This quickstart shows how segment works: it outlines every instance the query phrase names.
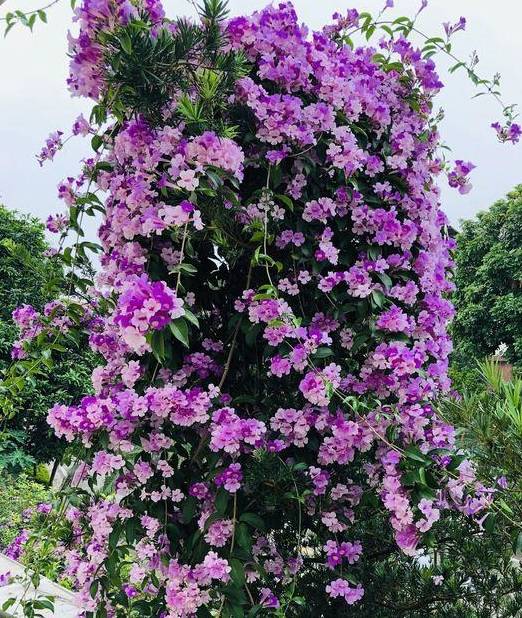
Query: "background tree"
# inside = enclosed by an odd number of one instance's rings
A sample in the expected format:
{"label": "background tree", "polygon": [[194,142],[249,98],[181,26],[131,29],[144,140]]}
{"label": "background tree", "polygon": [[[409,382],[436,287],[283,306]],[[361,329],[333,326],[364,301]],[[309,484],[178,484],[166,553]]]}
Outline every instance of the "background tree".
{"label": "background tree", "polygon": [[506,358],[516,365],[522,366],[522,185],[519,185],[502,200],[497,201],[488,211],[479,214],[476,219],[465,221],[457,242],[455,283],[457,287],[454,297],[456,316],[453,327],[455,349],[454,364],[461,367],[473,365],[474,359],[492,355],[501,343],[507,344]]}
{"label": "background tree", "polygon": [[[11,365],[11,349],[19,334],[10,314],[16,307],[27,304],[39,309],[64,288],[63,268],[57,262],[47,256],[49,246],[45,239],[44,226],[37,218],[20,215],[0,206],[0,373]],[[47,412],[59,396],[71,402],[87,389],[91,369],[86,354],[72,348],[51,370],[43,365],[43,372],[31,378],[25,390],[21,393],[9,418],[3,418],[0,427],[0,468],[16,472],[33,463],[43,463],[59,459],[65,447],[64,441],[58,439],[46,423]]]}

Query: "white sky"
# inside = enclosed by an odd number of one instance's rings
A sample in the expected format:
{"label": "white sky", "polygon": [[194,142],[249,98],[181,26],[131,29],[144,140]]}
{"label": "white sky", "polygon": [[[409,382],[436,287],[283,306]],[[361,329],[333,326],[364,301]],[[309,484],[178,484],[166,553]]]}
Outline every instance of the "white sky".
{"label": "white sky", "polygon": [[[65,83],[67,74],[66,35],[71,16],[68,0],[49,10],[49,24],[38,24],[32,36],[25,28],[17,27],[4,39],[0,37],[0,67],[2,79],[0,90],[0,199],[7,207],[46,218],[49,214],[63,209],[56,197],[56,185],[61,178],[78,173],[80,159],[89,154],[89,143],[79,138],[71,141],[52,163],[39,167],[34,156],[40,149],[47,135],[58,128],[68,131],[77,115],[90,109],[89,101],[70,98]],[[454,159],[472,160],[478,166],[472,175],[474,190],[465,197],[448,188],[443,188],[443,206],[454,225],[462,218],[468,218],[500,198],[516,184],[522,183],[522,145],[499,144],[489,124],[500,118],[500,107],[489,97],[471,98],[475,92],[463,74],[448,75],[443,69],[447,63],[441,62],[440,71],[446,87],[437,102],[447,113],[442,128],[443,138],[452,147]],[[519,31],[522,20],[522,2],[518,0],[431,0],[419,25],[432,36],[440,34],[442,21],[456,21],[461,14],[468,18],[467,32],[456,35],[454,51],[466,60],[475,48],[480,56],[479,72],[489,77],[498,71],[503,77],[502,91],[506,102],[522,103],[522,38]],[[301,19],[313,29],[319,29],[338,10],[343,12],[353,7],[375,13],[383,6],[385,0],[293,0]],[[263,0],[230,0],[231,14],[246,13],[261,8],[267,3]],[[188,0],[163,0],[169,14],[189,14],[193,12]],[[394,15],[415,14],[420,0],[395,0]],[[45,4],[42,0],[7,0],[0,12],[19,7],[28,10]]]}

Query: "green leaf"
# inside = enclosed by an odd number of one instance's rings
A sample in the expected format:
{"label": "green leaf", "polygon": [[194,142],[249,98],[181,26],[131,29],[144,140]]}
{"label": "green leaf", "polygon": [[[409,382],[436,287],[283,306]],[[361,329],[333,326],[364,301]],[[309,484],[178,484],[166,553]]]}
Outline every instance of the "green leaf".
{"label": "green leaf", "polygon": [[252,538],[249,530],[245,522],[241,522],[237,527],[237,539],[240,546],[250,552],[252,545]]}
{"label": "green leaf", "polygon": [[516,555],[518,555],[522,554],[522,532],[519,532],[516,538],[513,546],[513,550]]}
{"label": "green leaf", "polygon": [[277,194],[276,196],[292,213],[294,210],[294,205],[292,199],[285,195],[281,194]]}
{"label": "green leaf", "polygon": [[484,529],[491,535],[494,531],[496,524],[497,518],[495,513],[489,513],[486,518],[483,524]]}
{"label": "green leaf", "polygon": [[373,290],[371,295],[373,303],[378,308],[383,308],[386,302],[386,298],[384,294],[379,290]]}
{"label": "green leaf", "polygon": [[334,353],[332,349],[327,347],[321,347],[316,350],[316,351],[314,355],[316,358],[321,359],[329,357],[333,355]]}
{"label": "green leaf", "polygon": [[189,496],[185,501],[182,509],[183,521],[188,524],[193,518],[196,512],[197,502],[194,496]]}
{"label": "green leaf", "polygon": [[91,145],[93,149],[97,152],[102,145],[103,144],[103,140],[101,136],[99,135],[94,135],[91,140]]}
{"label": "green leaf", "polygon": [[229,495],[227,491],[223,489],[219,489],[215,502],[215,507],[217,512],[221,515],[225,514],[228,504],[229,499]]}
{"label": "green leaf", "polygon": [[265,524],[262,518],[258,515],[250,512],[246,512],[241,515],[239,519],[240,522],[244,522],[254,528],[261,530],[265,530],[266,528]]}
{"label": "green leaf", "polygon": [[128,545],[132,545],[136,538],[137,522],[135,518],[131,518],[126,521],[125,526],[125,535]]}
{"label": "green leaf", "polygon": [[184,316],[187,320],[199,328],[199,322],[196,316],[189,310],[185,308],[184,311],[185,311]]}
{"label": "green leaf", "polygon": [[231,567],[231,575],[232,579],[236,585],[242,587],[245,583],[245,572],[244,567],[242,562],[236,558],[232,558],[228,561]]}
{"label": "green leaf", "polygon": [[220,176],[215,172],[207,169],[206,174],[215,190],[216,189],[217,189],[223,185],[223,182]]}
{"label": "green leaf", "polygon": [[2,606],[2,610],[5,611],[9,609],[17,601],[16,598],[9,598],[4,602]]}
{"label": "green leaf", "polygon": [[49,600],[43,599],[44,600],[39,600],[33,601],[33,608],[36,609],[47,609],[51,611],[54,611],[55,607],[54,608],[54,603]]}
{"label": "green leaf", "polygon": [[386,288],[389,289],[393,286],[393,282],[390,276],[385,273],[378,273],[377,275],[378,277]]}
{"label": "green leaf", "polygon": [[188,327],[187,322],[182,318],[178,318],[168,325],[170,329],[175,338],[181,342],[185,347],[189,348]]}
{"label": "green leaf", "polygon": [[164,360],[165,356],[165,340],[163,332],[159,331],[154,331],[150,339],[150,344],[154,355],[157,361],[160,363]]}
{"label": "green leaf", "polygon": [[432,465],[433,462],[431,458],[426,455],[424,455],[416,445],[409,445],[404,451],[404,455],[408,458],[425,464]]}
{"label": "green leaf", "polygon": [[457,455],[453,457],[452,457],[451,461],[447,467],[447,468],[450,472],[454,472],[466,458],[466,456],[464,455]]}

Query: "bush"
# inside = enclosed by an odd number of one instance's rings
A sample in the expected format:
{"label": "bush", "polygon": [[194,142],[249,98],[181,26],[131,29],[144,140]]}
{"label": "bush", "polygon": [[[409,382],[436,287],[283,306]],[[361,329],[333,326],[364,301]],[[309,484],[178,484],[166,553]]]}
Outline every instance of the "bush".
{"label": "bush", "polygon": [[52,497],[51,491],[45,485],[32,479],[24,474],[15,477],[4,473],[2,476],[2,486],[0,492],[0,550],[4,550],[14,539],[24,527],[27,522],[24,518],[23,514],[25,510],[35,508],[38,504],[49,502]]}

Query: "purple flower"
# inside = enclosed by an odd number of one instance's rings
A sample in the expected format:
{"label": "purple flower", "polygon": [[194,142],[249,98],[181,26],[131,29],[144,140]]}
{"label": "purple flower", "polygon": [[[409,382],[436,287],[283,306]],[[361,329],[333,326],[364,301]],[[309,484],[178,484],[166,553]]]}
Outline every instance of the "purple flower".
{"label": "purple flower", "polygon": [[[242,53],[252,70],[234,85],[225,104],[246,118],[234,140],[180,121],[180,95],[191,97],[197,92],[176,92],[157,110],[158,122],[119,109],[129,120],[106,132],[97,157],[84,161],[82,172],[59,183],[58,194],[69,208],[81,207],[86,186],[101,198],[99,235],[102,252],[95,285],[72,304],[73,321],[64,302],[49,303],[41,314],[26,305],[14,313],[21,334],[12,351],[17,358],[32,355],[39,341],[80,329],[101,361],[92,373],[92,392],[73,405],[54,405],[47,418],[58,436],[82,443],[88,455],[72,482],[95,485],[111,474],[113,488],[66,515],[79,546],[66,549],[67,575],[79,584],[80,607],[91,614],[99,601],[90,595],[95,577],[106,565],[114,530],[126,529],[135,559],[121,594],[150,601],[164,590],[165,616],[194,616],[211,603],[216,589],[230,581],[232,566],[226,558],[235,527],[232,510],[217,515],[215,503],[224,491],[236,494],[239,508],[248,506],[252,468],[259,460],[284,461],[311,490],[303,506],[324,551],[325,567],[342,572],[361,558],[361,542],[345,539],[360,513],[360,501],[368,491],[382,502],[399,548],[413,556],[423,536],[449,507],[469,515],[481,524],[496,491],[479,484],[470,463],[460,465],[457,477],[441,482],[437,500],[418,497],[406,483],[402,454],[384,444],[381,436],[398,436],[402,445],[430,457],[438,478],[447,477],[455,442],[455,430],[440,419],[432,402],[451,387],[447,373],[451,342],[446,327],[454,312],[449,301],[452,241],[446,239],[436,179],[446,166],[438,157],[439,138],[433,122],[433,97],[443,87],[433,62],[403,36],[380,40],[379,52],[392,60],[392,71],[383,70],[374,49],[342,44],[361,18],[355,9],[334,17],[335,23],[312,35],[300,22],[291,2],[280,2],[250,16],[235,17],[224,24],[228,51]],[[167,41],[179,26],[166,22],[160,0],[83,0],[74,13],[78,32],[70,36],[70,88],[74,95],[87,96],[110,107],[110,59],[115,36],[134,19],[153,41]],[[263,609],[278,609],[279,600],[268,586],[300,571],[303,562],[268,529],[265,536],[256,531],[246,578],[256,584]],[[363,588],[335,575],[325,590],[330,597],[354,604],[365,594]],[[447,175],[450,185],[467,194],[473,164],[459,159]],[[500,140],[517,142],[522,132],[518,124],[494,125]],[[48,139],[38,161],[52,159],[63,143],[59,132]],[[73,134],[84,135],[94,131],[82,116],[73,125]],[[28,533],[23,531],[8,550],[14,556],[21,554]],[[60,232],[68,225],[65,216],[50,217],[48,228]],[[361,417],[351,408],[359,400],[375,402]],[[252,246],[259,246],[246,287],[243,270],[250,265]],[[204,540],[199,549],[186,544],[195,529]],[[445,28],[448,37],[465,27],[464,18]],[[188,350],[181,344],[188,322],[192,323]],[[202,60],[199,46],[190,53],[195,64]],[[253,386],[265,395],[261,398],[247,397]],[[357,483],[345,476],[353,468]]]}
{"label": "purple flower", "polygon": [[4,551],[5,555],[14,560],[18,560],[23,554],[25,545],[29,539],[30,534],[28,530],[23,529]]}
{"label": "purple flower", "polygon": [[40,153],[36,157],[41,167],[46,160],[50,160],[52,161],[56,153],[61,149],[63,145],[62,139],[63,131],[56,131],[55,133],[51,133],[47,139],[45,145],[42,149]]}
{"label": "purple flower", "polygon": [[75,121],[72,128],[72,132],[75,136],[79,135],[84,136],[88,135],[92,130],[92,129],[88,121],[84,118],[83,114],[80,114]]}
{"label": "purple flower", "polygon": [[448,22],[446,22],[443,24],[446,35],[448,39],[456,32],[465,30],[466,26],[466,17],[460,17],[458,21],[453,25]]}
{"label": "purple flower", "polygon": [[37,505],[36,510],[38,513],[46,515],[50,513],[52,510],[52,504],[48,503],[41,503]]}
{"label": "purple flower", "polygon": [[364,595],[364,590],[361,585],[357,585],[357,587],[351,587],[347,581],[339,578],[333,581],[328,585],[326,587],[326,591],[332,598],[343,597],[348,605],[352,605],[358,602]]}
{"label": "purple flower", "polygon": [[269,609],[275,609],[279,608],[280,604],[278,599],[272,591],[268,588],[261,588],[260,593],[260,597],[259,604],[263,607]]}
{"label": "purple flower", "polygon": [[461,160],[456,160],[454,169],[448,174],[448,183],[450,187],[457,188],[460,194],[468,194],[472,187],[473,186],[469,183],[468,176],[476,166],[470,162],[465,162]]}
{"label": "purple flower", "polygon": [[509,485],[507,480],[505,476],[502,476],[498,477],[496,482],[501,489],[507,489]]}
{"label": "purple flower", "polygon": [[241,483],[243,476],[240,463],[233,463],[215,477],[215,484],[219,487],[223,487],[231,493],[236,493],[241,486]]}
{"label": "purple flower", "polygon": [[418,16],[428,5],[428,0],[421,0],[421,3],[417,13]]}
{"label": "purple flower", "polygon": [[58,233],[64,231],[67,227],[69,223],[69,220],[67,216],[62,214],[55,215],[51,215],[47,218],[46,222],[46,226],[49,231],[53,233]]}
{"label": "purple flower", "polygon": [[117,311],[114,318],[114,322],[121,327],[123,336],[128,345],[138,353],[142,353],[146,348],[145,334],[150,330],[161,330],[170,322],[184,314],[181,301],[171,289],[162,281],[151,282],[145,274],[140,277],[132,277],[126,281],[119,299]]}
{"label": "purple flower", "polygon": [[129,584],[123,584],[122,589],[125,594],[128,598],[132,598],[137,597],[138,593],[137,589],[133,586]]}
{"label": "purple flower", "polygon": [[219,520],[212,523],[208,528],[205,538],[206,542],[213,547],[224,547],[233,534],[234,524],[232,520]]}
{"label": "purple flower", "polygon": [[522,134],[522,130],[521,126],[517,123],[509,122],[503,127],[499,122],[495,122],[490,126],[495,129],[498,138],[500,142],[510,142],[514,144],[518,143]]}

